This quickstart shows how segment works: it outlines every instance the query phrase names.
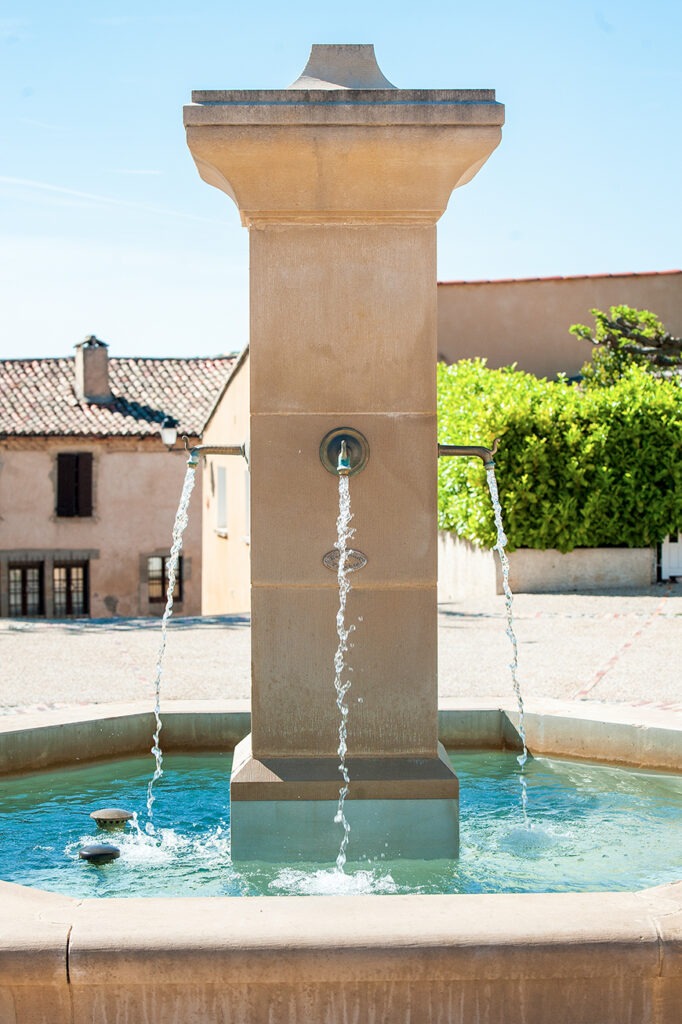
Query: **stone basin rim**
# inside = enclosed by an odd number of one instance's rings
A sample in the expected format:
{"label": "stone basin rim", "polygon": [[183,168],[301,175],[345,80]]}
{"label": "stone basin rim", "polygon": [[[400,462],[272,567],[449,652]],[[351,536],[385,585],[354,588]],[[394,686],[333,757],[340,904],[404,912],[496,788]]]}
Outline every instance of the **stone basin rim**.
{"label": "stone basin rim", "polygon": [[[531,754],[588,760],[656,771],[682,772],[682,707],[544,699],[528,699],[525,704],[527,746]],[[154,712],[147,702],[116,702],[33,710],[0,716],[0,775],[15,774],[149,752]],[[168,700],[162,705],[164,751],[231,750],[250,730],[250,701],[242,699],[232,700]],[[517,708],[513,700],[446,698],[439,701],[439,738],[448,749],[520,749]]]}

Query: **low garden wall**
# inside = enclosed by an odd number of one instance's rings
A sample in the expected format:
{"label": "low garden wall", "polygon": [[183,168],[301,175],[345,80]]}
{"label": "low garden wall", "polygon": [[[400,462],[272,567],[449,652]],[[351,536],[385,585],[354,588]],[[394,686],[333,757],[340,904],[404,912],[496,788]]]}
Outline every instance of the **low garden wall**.
{"label": "low garden wall", "polygon": [[[509,553],[510,585],[513,593],[557,593],[610,590],[645,587],[656,581],[656,552],[654,548],[577,548],[570,552],[521,548]],[[494,551],[481,548],[448,531],[440,531],[438,539],[438,602],[455,601],[478,595],[482,596],[503,593],[500,559]]]}

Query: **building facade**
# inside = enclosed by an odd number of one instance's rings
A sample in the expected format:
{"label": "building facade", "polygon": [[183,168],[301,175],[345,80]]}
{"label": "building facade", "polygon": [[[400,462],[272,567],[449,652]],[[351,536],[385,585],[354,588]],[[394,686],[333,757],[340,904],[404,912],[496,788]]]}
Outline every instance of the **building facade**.
{"label": "building facade", "polygon": [[[204,498],[202,506],[202,614],[244,613],[250,610],[250,472],[248,462],[237,456],[209,455],[203,460],[202,487]],[[213,445],[244,444],[248,455],[250,399],[248,350],[244,350],[232,369],[231,374],[204,427],[203,443]]]}
{"label": "building facade", "polygon": [[541,377],[554,377],[560,372],[574,377],[591,356],[592,345],[569,334],[570,325],[577,323],[593,324],[590,309],[596,308],[607,311],[612,305],[625,305],[654,312],[673,335],[682,337],[682,269],[662,272],[505,280],[441,282],[438,286],[438,356],[449,363],[462,359],[484,357],[492,369],[512,365]]}
{"label": "building facade", "polygon": [[[186,433],[194,444],[200,439],[203,424],[232,367],[234,357],[178,359],[109,358],[106,345],[92,337],[78,346],[72,359],[0,360],[0,616],[57,618],[160,615],[165,605],[165,575],[174,519],[185,471],[186,456],[179,436]],[[201,481],[185,535],[176,595],[177,612],[188,616],[201,612]],[[170,450],[160,437],[163,425],[178,437]]]}

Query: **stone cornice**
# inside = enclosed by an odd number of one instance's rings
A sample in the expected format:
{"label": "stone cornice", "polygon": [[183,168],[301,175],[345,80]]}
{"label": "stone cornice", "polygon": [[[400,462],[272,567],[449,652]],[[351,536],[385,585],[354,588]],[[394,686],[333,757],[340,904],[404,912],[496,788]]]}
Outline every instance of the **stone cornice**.
{"label": "stone cornice", "polygon": [[343,126],[436,125],[488,125],[501,126],[504,122],[504,105],[495,101],[495,91],[486,89],[472,90],[321,89],[317,90],[199,90],[192,93],[192,103],[184,107],[184,126],[229,125],[328,125]]}

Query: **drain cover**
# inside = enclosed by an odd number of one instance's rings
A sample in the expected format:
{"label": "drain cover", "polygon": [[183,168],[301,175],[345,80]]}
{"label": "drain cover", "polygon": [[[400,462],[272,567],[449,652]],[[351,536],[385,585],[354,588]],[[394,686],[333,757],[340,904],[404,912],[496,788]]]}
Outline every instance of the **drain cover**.
{"label": "drain cover", "polygon": [[133,814],[126,810],[118,808],[102,808],[91,813],[90,817],[95,820],[100,827],[109,828],[124,825],[126,821],[132,819]]}
{"label": "drain cover", "polygon": [[[347,572],[353,572],[362,569],[367,563],[368,559],[361,551],[353,549],[348,549],[346,553],[345,567]],[[338,572],[339,560],[340,557],[338,549],[333,549],[324,555],[322,560],[324,565],[330,570],[334,572]]]}
{"label": "drain cover", "polygon": [[79,858],[95,864],[102,864],[110,862],[120,857],[120,851],[116,846],[105,844],[94,844],[83,847],[79,852]]}

